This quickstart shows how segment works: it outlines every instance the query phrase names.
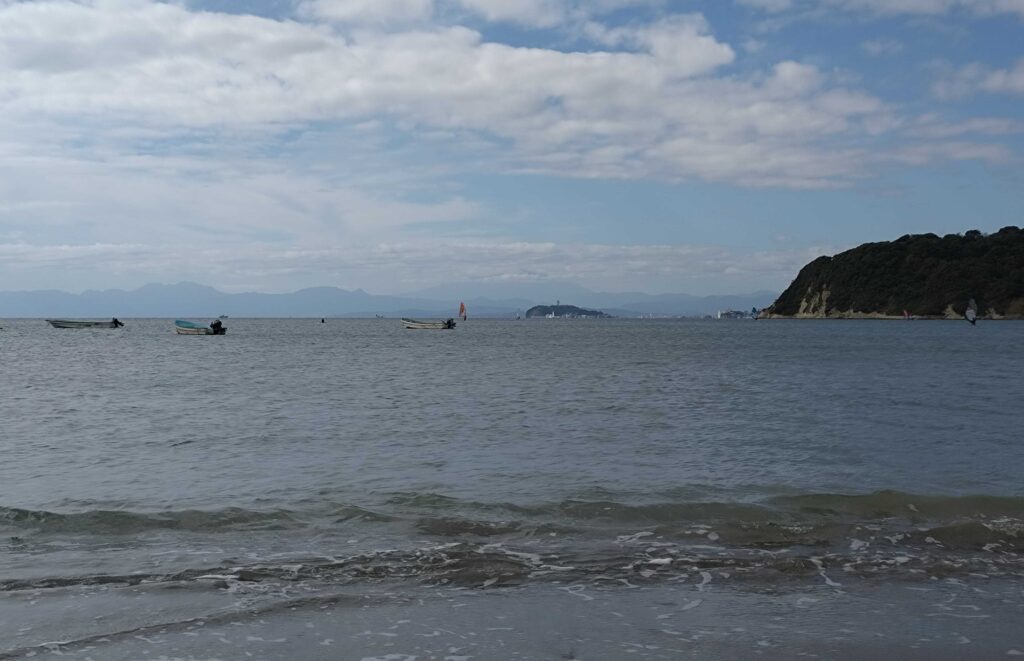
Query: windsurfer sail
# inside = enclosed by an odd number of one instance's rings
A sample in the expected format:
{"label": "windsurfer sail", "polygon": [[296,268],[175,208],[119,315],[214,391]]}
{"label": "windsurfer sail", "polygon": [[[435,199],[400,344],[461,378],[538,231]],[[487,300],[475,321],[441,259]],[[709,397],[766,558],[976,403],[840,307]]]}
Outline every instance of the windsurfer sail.
{"label": "windsurfer sail", "polygon": [[965,319],[972,325],[976,325],[977,315],[977,305],[974,299],[972,297],[969,301],[967,308],[964,314]]}
{"label": "windsurfer sail", "polygon": [[468,320],[467,319],[466,307],[464,303],[465,302],[460,302],[459,315],[462,319],[464,321]]}

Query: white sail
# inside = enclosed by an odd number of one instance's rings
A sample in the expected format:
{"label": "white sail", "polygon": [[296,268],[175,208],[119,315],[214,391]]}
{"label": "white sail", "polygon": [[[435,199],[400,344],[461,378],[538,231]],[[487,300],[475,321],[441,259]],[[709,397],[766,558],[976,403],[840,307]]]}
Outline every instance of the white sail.
{"label": "white sail", "polygon": [[977,317],[977,305],[974,299],[972,297],[969,301],[967,308],[964,315],[966,320],[973,325],[976,323]]}

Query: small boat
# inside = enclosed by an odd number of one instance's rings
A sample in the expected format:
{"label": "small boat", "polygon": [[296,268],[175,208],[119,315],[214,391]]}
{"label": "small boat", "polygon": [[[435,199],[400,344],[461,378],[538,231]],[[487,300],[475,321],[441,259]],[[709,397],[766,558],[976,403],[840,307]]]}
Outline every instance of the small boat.
{"label": "small boat", "polygon": [[444,321],[420,321],[402,317],[401,321],[406,329],[454,329],[457,323],[451,318]]}
{"label": "small boat", "polygon": [[226,334],[226,329],[218,320],[208,325],[182,320],[175,320],[175,330],[177,334],[190,335],[222,335]]}
{"label": "small boat", "polygon": [[95,328],[118,328],[125,325],[116,318],[114,318],[109,321],[94,321],[72,320],[46,319],[47,323],[55,328],[70,329]]}

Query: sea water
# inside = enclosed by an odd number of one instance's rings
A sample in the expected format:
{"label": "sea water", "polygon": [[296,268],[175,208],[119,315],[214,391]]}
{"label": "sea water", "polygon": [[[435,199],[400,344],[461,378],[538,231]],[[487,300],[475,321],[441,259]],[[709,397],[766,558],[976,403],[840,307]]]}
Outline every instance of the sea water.
{"label": "sea water", "polygon": [[275,659],[731,658],[817,655],[821,658],[966,658],[1024,652],[1018,621],[1024,616],[1024,323],[980,322],[585,320],[468,320],[452,331],[406,331],[397,320],[229,319],[227,336],[176,336],[171,320],[130,320],[119,330],[56,330],[39,320],[4,321],[0,341],[0,659],[56,654],[98,659],[172,658]]}

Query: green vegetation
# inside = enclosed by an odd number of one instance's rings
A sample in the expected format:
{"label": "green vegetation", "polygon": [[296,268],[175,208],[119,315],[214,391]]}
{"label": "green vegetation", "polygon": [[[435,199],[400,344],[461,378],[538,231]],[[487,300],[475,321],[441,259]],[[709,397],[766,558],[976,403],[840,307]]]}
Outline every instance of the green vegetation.
{"label": "green vegetation", "polygon": [[601,311],[589,310],[570,305],[560,305],[548,306],[541,305],[530,308],[526,313],[526,318],[544,317],[553,313],[555,317],[563,318],[607,318],[610,316]]}
{"label": "green vegetation", "polygon": [[821,257],[807,264],[769,309],[768,316],[840,317],[864,315],[902,316],[905,311],[914,316],[937,317],[962,314],[971,298],[975,298],[981,315],[1024,317],[1024,230],[1010,226],[988,236],[974,229],[962,235],[906,235],[893,242],[869,243],[831,257]]}

